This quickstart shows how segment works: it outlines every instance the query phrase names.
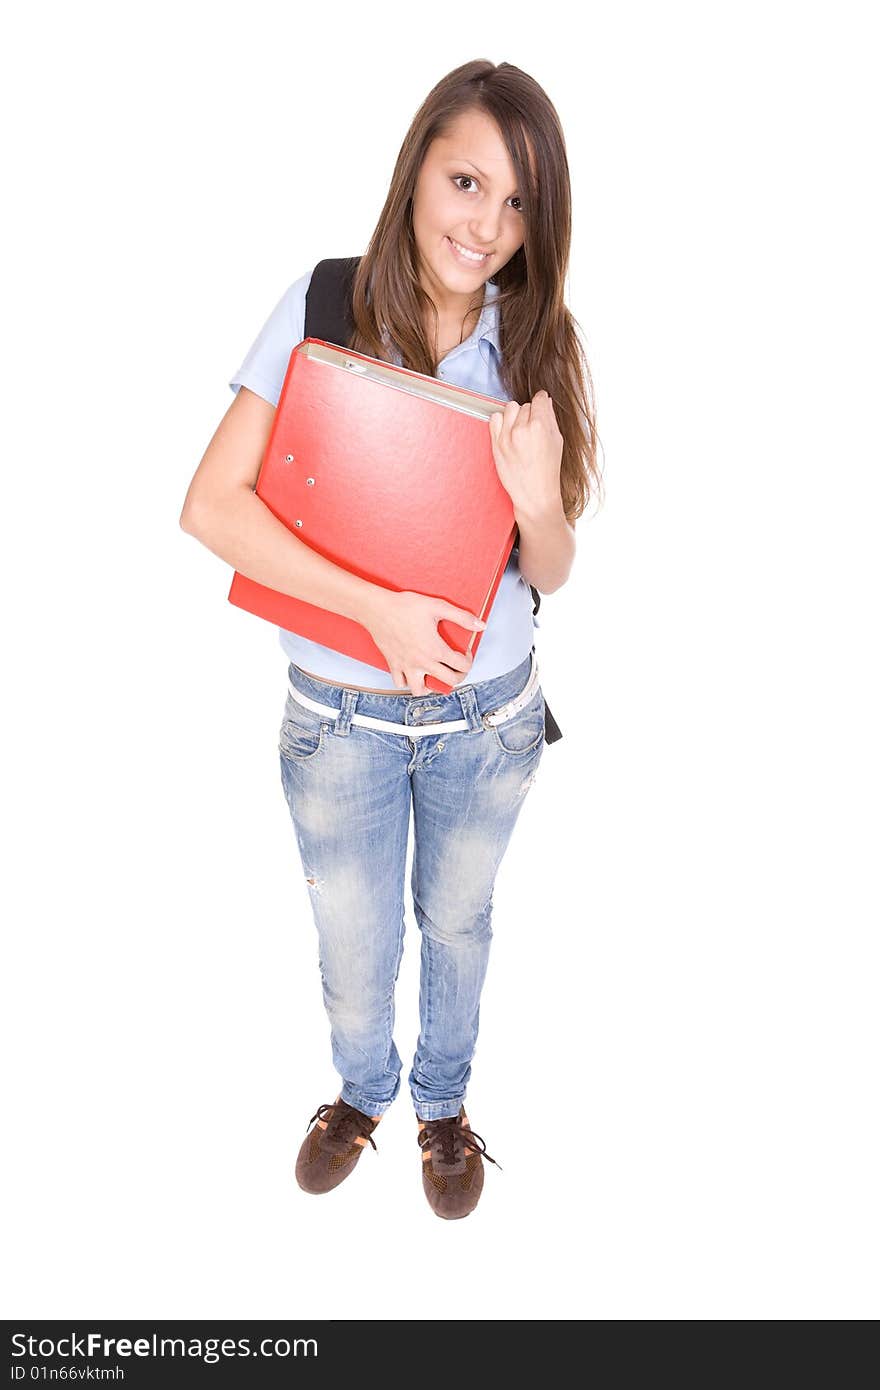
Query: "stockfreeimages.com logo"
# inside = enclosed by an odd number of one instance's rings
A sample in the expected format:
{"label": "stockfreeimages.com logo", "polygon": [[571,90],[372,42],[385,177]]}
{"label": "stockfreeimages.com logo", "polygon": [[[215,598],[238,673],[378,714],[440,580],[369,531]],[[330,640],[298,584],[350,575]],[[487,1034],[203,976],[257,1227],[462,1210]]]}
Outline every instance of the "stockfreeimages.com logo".
{"label": "stockfreeimages.com logo", "polygon": [[[83,1335],[74,1333],[54,1339],[46,1337],[38,1338],[15,1332],[11,1339],[13,1357],[100,1360],[112,1360],[130,1358],[157,1358],[198,1359],[210,1364],[225,1358],[246,1357],[263,1357],[318,1356],[317,1340],[313,1338],[292,1339],[265,1337],[252,1347],[250,1338],[166,1338],[155,1335],[135,1338],[106,1337],[96,1331]],[[27,1375],[26,1366],[18,1364],[12,1367],[12,1379],[20,1379]]]}

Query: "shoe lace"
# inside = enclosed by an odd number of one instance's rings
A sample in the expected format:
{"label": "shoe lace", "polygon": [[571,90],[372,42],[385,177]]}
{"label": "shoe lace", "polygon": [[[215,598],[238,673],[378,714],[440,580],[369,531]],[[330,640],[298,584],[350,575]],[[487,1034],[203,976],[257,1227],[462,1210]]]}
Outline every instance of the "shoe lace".
{"label": "shoe lace", "polygon": [[430,1147],[434,1154],[439,1149],[442,1165],[452,1166],[459,1161],[465,1144],[479,1151],[483,1157],[503,1171],[501,1165],[486,1152],[485,1141],[457,1116],[451,1116],[425,1122],[425,1128],[418,1131],[418,1140],[420,1148]]}
{"label": "shoe lace", "polygon": [[328,1138],[351,1144],[357,1136],[365,1137],[376,1151],[377,1146],[371,1135],[374,1124],[372,1118],[343,1101],[329,1104],[322,1104],[308,1122],[306,1133],[315,1121],[328,1119],[326,1134]]}

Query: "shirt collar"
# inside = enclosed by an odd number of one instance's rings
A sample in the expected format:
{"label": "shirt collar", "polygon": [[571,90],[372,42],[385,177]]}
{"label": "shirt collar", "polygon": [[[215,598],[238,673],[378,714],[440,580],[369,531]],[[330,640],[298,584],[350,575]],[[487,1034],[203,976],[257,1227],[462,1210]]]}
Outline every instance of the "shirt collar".
{"label": "shirt collar", "polygon": [[498,285],[489,280],[485,286],[485,292],[483,309],[475,333],[478,341],[488,341],[500,354],[500,337],[499,310],[496,300],[500,291]]}

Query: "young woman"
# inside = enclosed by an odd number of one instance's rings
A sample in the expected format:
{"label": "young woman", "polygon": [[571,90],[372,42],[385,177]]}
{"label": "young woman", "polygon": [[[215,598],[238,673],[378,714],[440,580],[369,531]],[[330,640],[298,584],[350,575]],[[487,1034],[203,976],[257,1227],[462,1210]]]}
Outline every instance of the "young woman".
{"label": "young woman", "polygon": [[[347,616],[366,626],[389,668],[372,667],[281,629],[290,683],[279,738],[281,778],[309,891],[339,1094],[311,1117],[296,1164],[297,1180],[310,1193],[326,1193],[347,1178],[399,1090],[402,1064],[393,1039],[394,995],[404,936],[404,884],[410,809],[414,818],[413,905],[421,936],[420,1032],[408,1080],[415,1111],[424,1191],[434,1212],[447,1219],[466,1216],[482,1190],[485,1141],[472,1130],[463,1104],[478,1032],[480,998],[489,954],[494,879],[544,750],[545,704],[534,666],[531,584],[546,595],[567,582],[575,554],[574,525],[598,483],[591,376],[563,297],[569,253],[571,195],[563,135],[555,109],[539,85],[517,67],[475,60],[451,72],[429,93],[405,137],[381,217],[354,280],[352,349],[507,401],[489,425],[498,476],[511,497],[519,532],[474,659],[452,650],[436,630],[440,618],[479,628],[475,615],[431,595],[387,590],[356,577],[301,544],[253,492],[291,351],[303,339],[309,271],[284,293],[230,384],[236,395],[190,485],[180,523],[232,566],[262,584]],[[455,687],[446,697],[426,688],[429,673]]]}

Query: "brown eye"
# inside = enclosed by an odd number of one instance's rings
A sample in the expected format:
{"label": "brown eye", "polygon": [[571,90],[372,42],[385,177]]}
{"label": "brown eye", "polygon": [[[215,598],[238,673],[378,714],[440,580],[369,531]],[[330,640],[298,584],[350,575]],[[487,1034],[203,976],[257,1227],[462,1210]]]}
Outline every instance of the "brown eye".
{"label": "brown eye", "polygon": [[[459,180],[464,180],[470,184],[474,184],[477,182],[473,176],[463,175],[452,176],[452,180],[458,190],[466,193],[471,190],[460,188],[459,184]],[[512,195],[512,199],[520,205],[515,210],[521,213],[524,211],[522,204],[522,200],[516,195]]]}

